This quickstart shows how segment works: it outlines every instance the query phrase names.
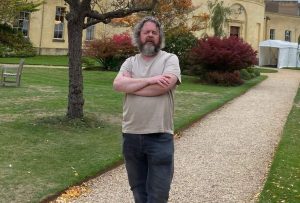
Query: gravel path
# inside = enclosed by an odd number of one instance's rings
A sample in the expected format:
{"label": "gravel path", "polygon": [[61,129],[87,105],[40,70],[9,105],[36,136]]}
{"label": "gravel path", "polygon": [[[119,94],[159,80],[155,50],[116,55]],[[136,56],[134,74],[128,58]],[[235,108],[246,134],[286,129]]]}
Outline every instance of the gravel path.
{"label": "gravel path", "polygon": [[[228,103],[218,110],[210,114],[183,132],[183,137],[175,142],[175,172],[170,195],[170,203],[191,203],[214,202],[218,203],[249,202],[254,202],[262,187],[275,149],[277,145],[288,114],[292,106],[294,97],[297,91],[300,79],[300,71],[279,70],[279,73],[268,74],[269,78],[243,95]],[[127,180],[124,164],[117,168],[87,182],[90,192],[72,201],[74,203],[133,203]]]}

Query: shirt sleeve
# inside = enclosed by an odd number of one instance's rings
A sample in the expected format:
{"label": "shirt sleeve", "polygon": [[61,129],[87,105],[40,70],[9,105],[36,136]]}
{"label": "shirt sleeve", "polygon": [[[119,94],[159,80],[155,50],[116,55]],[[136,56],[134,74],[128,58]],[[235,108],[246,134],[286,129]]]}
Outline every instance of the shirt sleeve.
{"label": "shirt sleeve", "polygon": [[132,57],[128,58],[127,58],[123,64],[121,66],[119,72],[121,72],[121,73],[125,71],[129,72],[130,74],[132,71]]}
{"label": "shirt sleeve", "polygon": [[181,72],[179,64],[179,60],[177,56],[175,54],[171,54],[171,56],[167,58],[167,59],[163,73],[164,74],[171,74],[175,75],[178,79],[177,84],[181,84]]}

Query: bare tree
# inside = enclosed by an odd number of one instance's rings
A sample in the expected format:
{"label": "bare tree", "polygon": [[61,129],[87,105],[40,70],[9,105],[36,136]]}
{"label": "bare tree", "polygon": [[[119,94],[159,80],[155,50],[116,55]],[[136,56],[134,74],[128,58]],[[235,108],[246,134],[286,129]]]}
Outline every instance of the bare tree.
{"label": "bare tree", "polygon": [[[68,22],[68,35],[69,43],[68,41],[69,57],[69,88],[68,103],[67,118],[83,118],[83,107],[84,103],[83,92],[83,82],[81,62],[82,50],[82,34],[84,29],[92,25],[99,23],[109,23],[114,18],[119,18],[143,11],[151,11],[155,6],[158,0],[113,0],[107,2],[110,2],[108,9],[103,9],[103,5],[104,1],[98,0],[64,0],[69,6],[70,11],[65,15]],[[87,22],[86,18],[92,19]]]}

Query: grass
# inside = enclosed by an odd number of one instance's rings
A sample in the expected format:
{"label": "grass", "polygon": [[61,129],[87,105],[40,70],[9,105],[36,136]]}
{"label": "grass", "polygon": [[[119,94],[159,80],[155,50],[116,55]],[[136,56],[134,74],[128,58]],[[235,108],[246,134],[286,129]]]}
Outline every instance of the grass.
{"label": "grass", "polygon": [[260,68],[256,68],[262,73],[277,73],[278,72],[277,68],[263,67],[258,67]]}
{"label": "grass", "polygon": [[114,164],[121,159],[120,150],[120,130],[122,95],[112,92],[111,82],[116,73],[100,73],[96,74],[91,72],[86,73],[85,94],[86,102],[85,106],[87,119],[70,122],[63,117],[66,111],[67,103],[67,70],[63,69],[24,68],[21,88],[0,88],[1,95],[0,128],[1,155],[0,159],[1,199],[5,202],[38,202],[42,199],[82,180],[101,171]]}
{"label": "grass", "polygon": [[[30,57],[26,57],[25,60],[25,64],[28,65],[43,65],[62,66],[68,66],[68,57],[66,56],[54,56],[36,55],[38,56]],[[0,58],[0,64],[18,64],[20,59],[19,57],[11,57],[7,58]]]}
{"label": "grass", "polygon": [[266,182],[262,192],[260,195],[260,203],[286,202],[293,203],[300,202],[300,146],[300,130],[299,126],[300,116],[300,89],[298,89],[297,95],[296,95],[292,109],[289,115],[283,131],[283,134],[277,150]]}
{"label": "grass", "polygon": [[[66,56],[53,56],[37,55],[39,56],[30,57],[26,57],[25,60],[25,64],[28,65],[36,65],[55,66],[68,66],[68,57]],[[10,57],[8,58],[0,58],[0,64],[18,64],[20,60],[20,58],[16,57]],[[88,65],[85,63],[87,63],[91,66],[96,67],[100,67],[101,65],[99,62],[92,58],[86,57],[81,58],[84,60],[83,66],[84,66]]]}
{"label": "grass", "polygon": [[[81,120],[70,121],[64,117],[67,107],[68,82],[67,69],[25,67],[22,77],[22,83],[20,88],[6,87],[0,87],[0,101],[1,105],[0,112],[0,153],[0,196],[2,202],[39,202],[43,199],[95,175],[122,160],[121,151],[121,138],[122,94],[117,93],[112,90],[112,82],[117,73],[110,72],[84,71],[84,92],[85,104],[84,108],[85,118]],[[247,82],[243,85],[238,87],[224,87],[199,84],[194,77],[183,76],[183,84],[179,86],[176,95],[175,127],[177,131],[222,105],[226,102],[243,93],[267,77],[262,76]]]}

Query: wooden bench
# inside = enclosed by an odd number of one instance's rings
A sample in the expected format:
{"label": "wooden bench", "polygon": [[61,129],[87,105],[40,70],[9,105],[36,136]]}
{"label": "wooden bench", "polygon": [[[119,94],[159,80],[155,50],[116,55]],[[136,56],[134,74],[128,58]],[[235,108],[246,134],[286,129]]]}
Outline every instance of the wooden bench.
{"label": "wooden bench", "polygon": [[26,59],[21,59],[19,63],[19,65],[8,65],[2,66],[1,77],[1,85],[6,86],[15,85],[13,86],[19,87],[20,85],[22,72],[25,60]]}

